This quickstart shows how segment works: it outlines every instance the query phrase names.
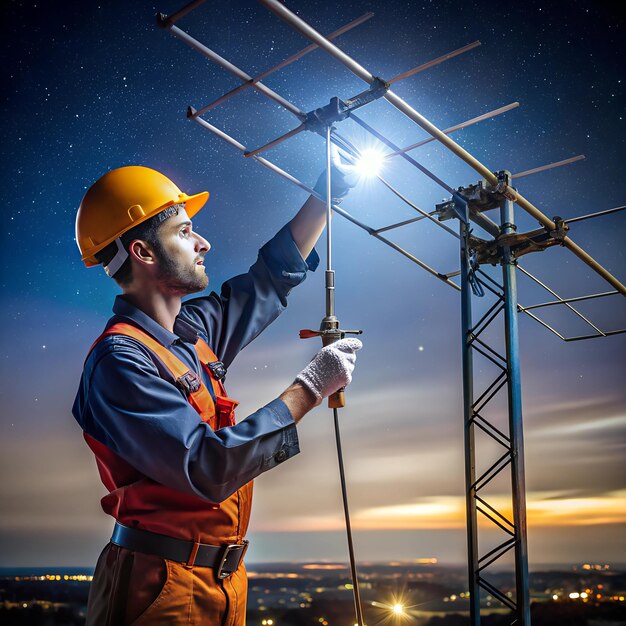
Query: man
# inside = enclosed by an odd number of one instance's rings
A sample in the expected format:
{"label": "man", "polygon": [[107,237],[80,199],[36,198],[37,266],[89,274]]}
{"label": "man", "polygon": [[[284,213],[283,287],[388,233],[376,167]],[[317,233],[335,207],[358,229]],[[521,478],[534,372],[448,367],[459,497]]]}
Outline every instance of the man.
{"label": "man", "polygon": [[101,478],[109,493],[101,500],[104,511],[116,519],[113,537],[99,558],[90,592],[87,621],[88,625],[197,624],[236,626],[244,625],[247,583],[243,559],[254,477],[300,452],[295,424],[323,399],[349,383],[360,341],[348,338],[322,349],[278,398],[236,424],[233,413],[237,402],[228,397],[223,386],[224,373],[237,354],[285,308],[287,295],[320,261],[313,248],[325,225],[324,204],[311,196],[296,215],[260,252],[256,263],[244,274],[227,281],[218,293],[181,302],[182,297],[205,289],[208,283],[204,260],[211,244],[193,229],[191,219],[208,200],[208,192],[188,196],[163,174],[148,168],[130,165],[105,174],[85,194],[76,219],[76,239],[86,266],[101,265],[123,290],[113,306],[114,315],[88,354],[73,411],[96,458]]}

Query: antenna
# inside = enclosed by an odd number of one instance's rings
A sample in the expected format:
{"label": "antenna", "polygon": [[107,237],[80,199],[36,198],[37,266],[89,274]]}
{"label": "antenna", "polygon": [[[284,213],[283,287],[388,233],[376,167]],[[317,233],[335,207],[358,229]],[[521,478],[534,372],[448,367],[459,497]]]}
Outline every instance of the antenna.
{"label": "antenna", "polygon": [[[441,130],[390,89],[393,84],[478,47],[477,41],[386,80],[375,76],[331,41],[372,16],[368,13],[325,37],[277,0],[259,0],[261,4],[310,41],[309,46],[254,78],[177,27],[174,23],[204,2],[196,0],[169,17],[160,14],[158,23],[179,39],[241,80],[242,84],[199,109],[188,107],[188,118],[260,164],[309,193],[327,201],[294,176],[260,155],[306,130],[319,135],[326,140],[327,155],[331,141],[350,159],[356,163],[363,153],[333,127],[350,120],[374,138],[388,164],[399,158],[444,189],[449,197],[427,212],[379,174],[375,177],[412,211],[413,217],[379,228],[369,226],[341,207],[332,204],[332,211],[399,253],[449,287],[460,293],[463,381],[468,567],[470,591],[470,619],[472,626],[481,626],[481,596],[490,595],[511,611],[511,625],[530,626],[524,459],[519,343],[518,313],[522,313],[567,343],[625,333],[626,329],[603,329],[573,306],[579,302],[626,295],[626,286],[570,238],[570,224],[623,211],[625,205],[569,219],[549,218],[511,185],[515,179],[581,161],[583,154],[513,174],[506,170],[492,171],[458,144],[449,135],[470,126],[505,113],[520,105],[515,102]],[[349,98],[335,97],[326,105],[306,113],[260,81],[316,48],[326,52],[367,84],[367,89]],[[278,137],[251,149],[201,116],[251,87],[293,115],[298,122]],[[611,286],[612,290],[566,298],[519,264],[521,257],[559,245],[569,250]],[[426,220],[459,242],[459,269],[438,271],[387,237],[387,233]],[[431,136],[405,147],[398,146],[358,116],[356,110],[378,100],[384,100]],[[435,140],[478,173],[480,180],[456,188],[429,169],[410,153]],[[567,336],[539,317],[536,310],[565,306],[592,330],[587,335]],[[495,584],[489,567],[511,553],[515,560],[515,594],[511,596]],[[550,293],[551,300],[530,305],[517,302],[517,275]],[[488,495],[488,487],[509,473],[511,507],[498,508]],[[500,540],[486,549],[480,540],[479,515],[502,534]],[[520,233],[515,222],[515,205],[539,222],[539,229]],[[506,390],[506,420],[498,420],[488,415],[500,391]],[[495,374],[482,387],[473,367],[479,359],[495,369]],[[358,626],[363,626],[349,527],[347,523]],[[481,458],[477,451],[485,440],[497,448],[495,460]],[[487,331],[501,322],[504,338],[498,343]],[[502,267],[499,281],[485,270],[490,266]],[[474,225],[487,233],[481,238],[475,234]],[[347,499],[344,492],[345,514],[348,523]],[[497,213],[497,222],[486,213]]]}

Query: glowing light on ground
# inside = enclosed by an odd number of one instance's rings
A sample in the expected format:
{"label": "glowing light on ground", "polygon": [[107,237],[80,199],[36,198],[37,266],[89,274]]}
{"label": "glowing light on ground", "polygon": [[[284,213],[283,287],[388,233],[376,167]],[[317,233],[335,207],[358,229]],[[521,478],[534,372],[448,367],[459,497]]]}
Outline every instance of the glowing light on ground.
{"label": "glowing light on ground", "polygon": [[391,595],[386,602],[372,601],[371,606],[381,610],[381,615],[376,623],[381,625],[398,626],[402,624],[408,625],[415,622],[417,615],[417,607],[427,603],[408,605],[409,598],[405,590]]}

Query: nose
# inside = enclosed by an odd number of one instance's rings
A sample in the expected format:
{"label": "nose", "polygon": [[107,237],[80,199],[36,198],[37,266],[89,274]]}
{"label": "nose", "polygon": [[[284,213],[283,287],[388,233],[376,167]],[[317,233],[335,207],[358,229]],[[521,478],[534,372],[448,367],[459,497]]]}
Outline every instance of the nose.
{"label": "nose", "polygon": [[196,232],[194,232],[196,239],[196,246],[195,248],[197,252],[205,252],[205,253],[209,251],[211,247],[210,243],[206,239]]}

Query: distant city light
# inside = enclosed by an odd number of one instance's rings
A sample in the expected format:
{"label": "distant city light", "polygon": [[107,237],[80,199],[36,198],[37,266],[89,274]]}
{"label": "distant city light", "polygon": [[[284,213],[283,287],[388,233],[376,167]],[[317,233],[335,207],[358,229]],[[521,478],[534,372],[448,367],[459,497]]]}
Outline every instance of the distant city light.
{"label": "distant city light", "polygon": [[[308,575],[300,567],[297,574],[290,572],[285,567],[267,572],[253,574],[250,601],[256,611],[250,626],[281,626],[284,611],[309,609],[315,601],[333,604],[338,591],[344,594],[352,588],[352,584],[344,581],[338,584],[335,571],[323,572],[315,571]],[[376,623],[380,626],[407,626],[419,622],[421,611],[432,611],[431,602],[447,603],[437,608],[443,615],[467,609],[466,605],[470,596],[469,591],[457,589],[445,596],[422,598],[416,603],[406,588],[415,580],[429,581],[438,578],[432,571],[416,566],[414,571],[406,573],[385,570],[373,571],[369,578],[361,584],[371,591],[395,589],[379,600],[368,600],[367,605],[379,611]],[[623,591],[614,591],[601,581],[611,578],[609,569],[601,564],[596,567],[589,567],[589,576],[585,576],[578,590],[570,592],[568,573],[556,573],[553,579],[546,585],[550,591],[543,601],[554,603],[554,611],[568,611],[567,604],[585,605],[592,611],[605,603],[619,602],[622,607],[626,599]],[[42,594],[58,594],[57,587],[64,585],[87,584],[94,577],[86,574],[66,573],[57,571],[52,573],[34,573],[0,577],[0,580],[29,583],[36,583],[35,587],[41,589]],[[26,612],[35,609],[51,614],[61,610],[62,606],[45,595],[25,600],[21,598],[0,607]],[[336,617],[319,617],[319,612],[315,618],[317,626],[342,626],[341,621],[335,622]],[[297,580],[308,580],[306,589],[289,585],[290,578]],[[490,608],[498,606],[495,596],[487,593],[485,605]],[[343,618],[343,626],[348,626],[353,623],[347,610]],[[400,567],[402,561],[386,563],[386,566]],[[513,597],[515,591],[503,590],[507,597]],[[335,564],[324,564],[322,570],[328,565],[330,570],[336,570]],[[282,582],[265,584],[264,579]],[[424,563],[431,564],[431,559],[422,559]],[[407,580],[400,584],[406,574]]]}

